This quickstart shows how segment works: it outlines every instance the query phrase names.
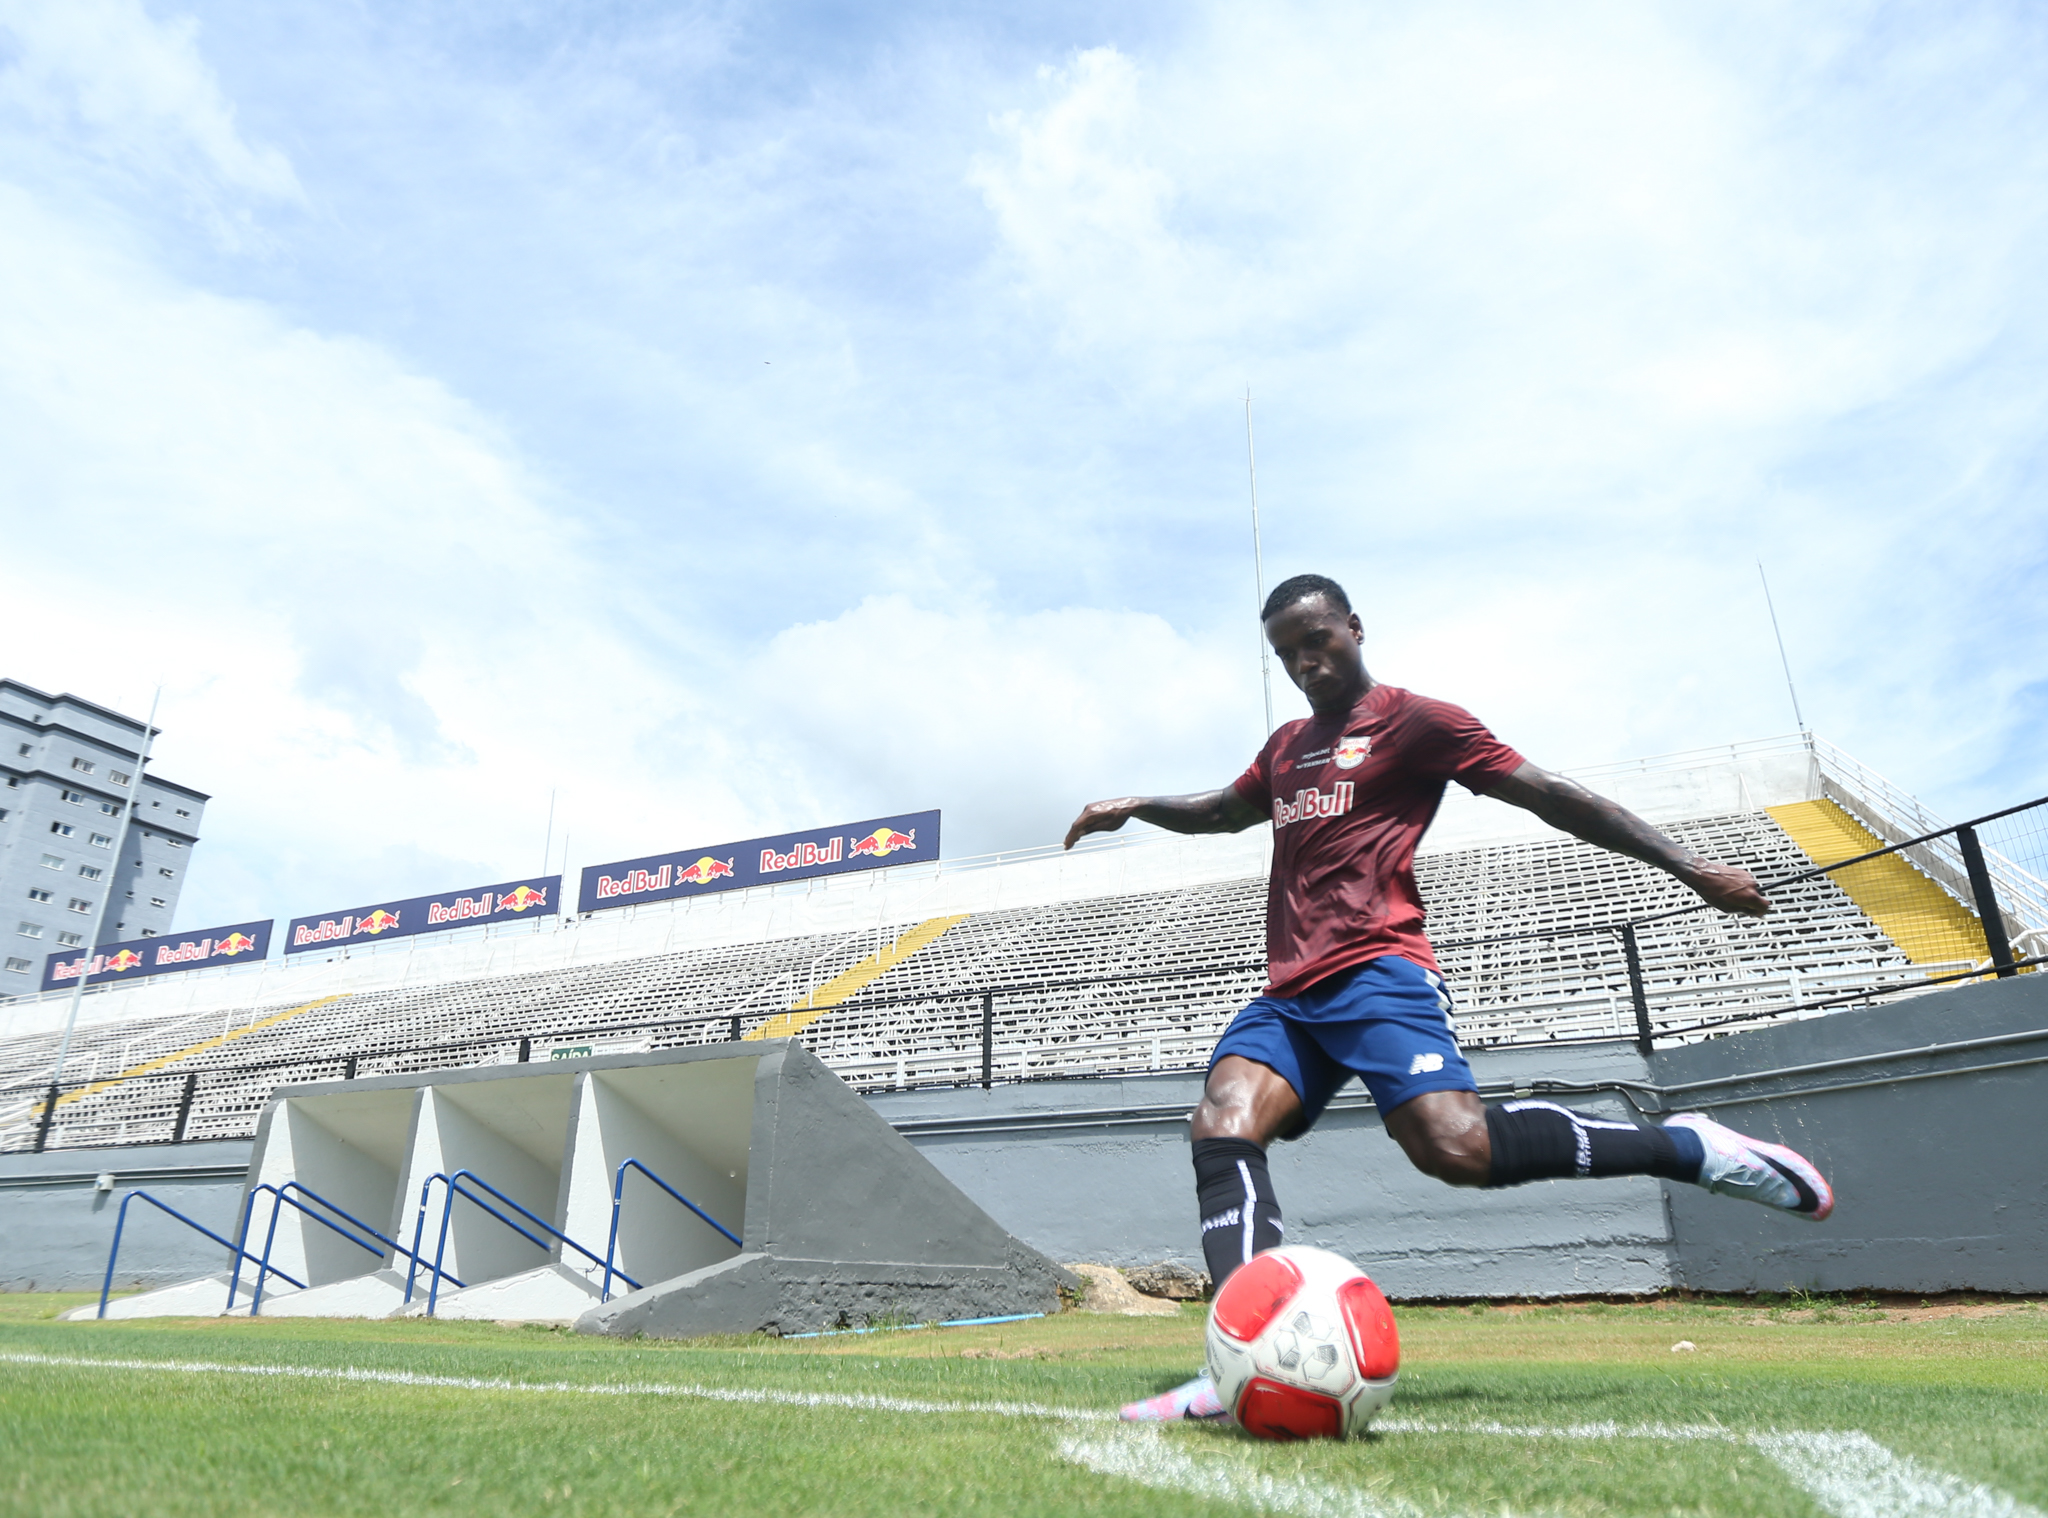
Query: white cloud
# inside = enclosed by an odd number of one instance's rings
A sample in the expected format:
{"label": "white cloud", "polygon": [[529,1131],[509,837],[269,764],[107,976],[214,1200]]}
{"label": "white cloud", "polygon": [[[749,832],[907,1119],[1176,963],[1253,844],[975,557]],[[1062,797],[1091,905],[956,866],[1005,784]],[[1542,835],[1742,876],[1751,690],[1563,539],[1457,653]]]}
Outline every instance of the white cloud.
{"label": "white cloud", "polygon": [[0,37],[13,45],[0,81],[0,110],[27,122],[43,143],[65,139],[115,172],[135,180],[163,182],[177,187],[223,243],[237,247],[258,239],[245,200],[300,202],[304,195],[290,162],[277,148],[250,144],[237,127],[234,109],[201,53],[195,19],[154,20],[139,0],[66,0],[57,4],[26,0],[0,0]]}

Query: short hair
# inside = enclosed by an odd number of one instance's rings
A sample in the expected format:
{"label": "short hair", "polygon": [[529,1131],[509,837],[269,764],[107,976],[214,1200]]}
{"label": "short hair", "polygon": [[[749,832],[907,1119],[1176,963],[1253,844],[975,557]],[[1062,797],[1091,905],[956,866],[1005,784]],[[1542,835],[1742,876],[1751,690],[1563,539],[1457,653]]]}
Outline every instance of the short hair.
{"label": "short hair", "polygon": [[1261,621],[1269,619],[1298,602],[1317,596],[1325,597],[1340,613],[1351,613],[1352,606],[1343,588],[1334,580],[1318,574],[1299,574],[1282,581],[1268,596],[1261,613]]}

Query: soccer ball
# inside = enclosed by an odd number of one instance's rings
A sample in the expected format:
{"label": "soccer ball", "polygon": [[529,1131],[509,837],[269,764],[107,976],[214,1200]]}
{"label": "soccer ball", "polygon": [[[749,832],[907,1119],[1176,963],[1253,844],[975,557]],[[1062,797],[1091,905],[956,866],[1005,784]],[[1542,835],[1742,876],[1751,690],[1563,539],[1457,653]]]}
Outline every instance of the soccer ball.
{"label": "soccer ball", "polygon": [[1221,1402],[1240,1426],[1258,1437],[1281,1440],[1321,1437],[1344,1438],[1363,1431],[1373,1416],[1391,1400],[1398,1372],[1399,1342],[1391,1311],[1382,1293],[1357,1266],[1328,1250],[1286,1245],[1259,1254],[1229,1277],[1212,1304],[1206,1338],[1208,1367]]}

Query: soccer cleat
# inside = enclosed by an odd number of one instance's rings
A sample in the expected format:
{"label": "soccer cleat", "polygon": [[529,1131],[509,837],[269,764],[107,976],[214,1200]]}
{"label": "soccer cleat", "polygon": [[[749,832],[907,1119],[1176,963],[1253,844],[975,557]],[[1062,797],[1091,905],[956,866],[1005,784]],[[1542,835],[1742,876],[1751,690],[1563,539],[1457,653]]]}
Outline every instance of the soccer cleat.
{"label": "soccer cleat", "polygon": [[1668,1120],[1664,1126],[1686,1128],[1699,1137],[1706,1155],[1697,1185],[1717,1193],[1761,1203],[1813,1221],[1827,1219],[1834,1207],[1834,1195],[1827,1181],[1811,1162],[1790,1148],[1745,1136],[1698,1113],[1681,1113]]}
{"label": "soccer cleat", "polygon": [[1228,1417],[1206,1369],[1194,1378],[1164,1393],[1124,1406],[1118,1415],[1123,1422],[1165,1422],[1186,1419],[1198,1421],[1227,1421]]}

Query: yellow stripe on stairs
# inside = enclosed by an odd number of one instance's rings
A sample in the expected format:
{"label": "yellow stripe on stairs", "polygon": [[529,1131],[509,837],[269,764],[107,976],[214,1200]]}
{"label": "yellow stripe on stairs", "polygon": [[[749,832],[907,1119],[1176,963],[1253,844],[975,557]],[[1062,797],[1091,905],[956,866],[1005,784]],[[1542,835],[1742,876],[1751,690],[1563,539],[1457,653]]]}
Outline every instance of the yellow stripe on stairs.
{"label": "yellow stripe on stairs", "polygon": [[[1984,960],[1988,953],[1978,919],[1937,884],[1896,853],[1833,872],[1829,876],[1874,923],[1916,964]],[[1816,864],[1824,866],[1883,847],[1884,843],[1832,800],[1822,799],[1769,807],[1767,812]]]}
{"label": "yellow stripe on stairs", "polygon": [[890,944],[813,989],[791,1004],[790,1009],[742,1035],[745,1040],[791,1037],[895,967],[963,921],[969,914],[935,917],[912,927]]}
{"label": "yellow stripe on stairs", "polygon": [[[149,1074],[193,1056],[225,1045],[251,1033],[274,1026],[302,1014],[337,1001],[352,993],[339,993],[312,1001],[205,1040],[171,1054],[133,1066],[103,1080],[92,1082],[74,1091],[59,1096],[57,1105],[61,1106],[95,1094],[126,1080]],[[31,1111],[30,1118],[40,1118],[44,1105],[38,1102]]]}

